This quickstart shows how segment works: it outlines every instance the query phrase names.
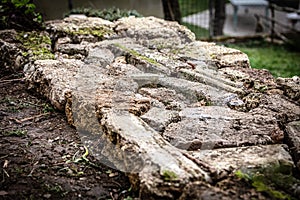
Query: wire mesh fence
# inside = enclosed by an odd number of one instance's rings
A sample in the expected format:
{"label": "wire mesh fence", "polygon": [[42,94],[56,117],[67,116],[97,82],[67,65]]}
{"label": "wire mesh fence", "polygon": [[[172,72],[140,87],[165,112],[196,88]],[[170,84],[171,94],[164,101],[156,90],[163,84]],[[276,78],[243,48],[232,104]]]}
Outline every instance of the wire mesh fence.
{"label": "wire mesh fence", "polygon": [[207,38],[210,36],[209,29],[210,20],[209,9],[209,0],[179,0],[181,14],[182,16],[182,21],[181,19],[182,24],[186,26],[195,33],[195,34],[198,39]]}

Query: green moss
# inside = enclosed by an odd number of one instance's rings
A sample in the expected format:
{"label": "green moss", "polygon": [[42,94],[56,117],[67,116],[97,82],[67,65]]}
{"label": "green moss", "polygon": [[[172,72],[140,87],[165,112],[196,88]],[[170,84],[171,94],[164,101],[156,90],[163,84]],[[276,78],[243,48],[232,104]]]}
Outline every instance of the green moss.
{"label": "green moss", "polygon": [[5,132],[4,131],[4,135],[9,136],[14,136],[21,137],[26,135],[27,133],[27,131],[25,130],[16,129],[18,130],[13,130]]}
{"label": "green moss", "polygon": [[178,180],[178,177],[176,173],[172,171],[168,170],[164,170],[162,176],[164,181],[174,181]]}
{"label": "green moss", "polygon": [[27,51],[22,53],[22,55],[26,57],[30,57],[30,59],[35,60],[54,59],[54,55],[51,51],[51,40],[49,36],[45,35],[40,32],[36,32],[34,31],[32,32],[20,32],[18,38],[18,39],[23,45],[27,50]]}
{"label": "green moss", "polygon": [[132,49],[129,49],[121,45],[122,44],[115,43],[114,45],[125,51],[134,56],[151,64],[158,66],[162,65],[155,60],[142,55],[136,51]]}
{"label": "green moss", "polygon": [[213,59],[217,59],[219,57],[215,54],[210,54],[210,58]]}
{"label": "green moss", "polygon": [[71,35],[92,35],[100,39],[101,40],[103,39],[105,35],[112,34],[113,32],[113,31],[106,27],[102,26],[95,28],[87,28],[89,27],[84,28],[80,28],[77,30],[72,30],[68,29],[66,32]]}
{"label": "green moss", "polygon": [[249,170],[245,171],[239,170],[234,174],[239,178],[242,179],[249,183],[259,192],[265,193],[274,199],[296,199],[296,194],[293,194],[293,185],[300,185],[300,180],[296,179],[292,174],[291,166],[282,164],[284,165],[271,165],[255,170]]}

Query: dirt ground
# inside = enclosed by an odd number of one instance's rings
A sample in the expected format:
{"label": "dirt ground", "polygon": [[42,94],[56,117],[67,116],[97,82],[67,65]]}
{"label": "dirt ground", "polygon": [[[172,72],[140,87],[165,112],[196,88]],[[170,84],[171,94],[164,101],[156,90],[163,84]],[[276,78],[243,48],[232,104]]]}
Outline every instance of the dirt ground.
{"label": "dirt ground", "polygon": [[130,184],[126,176],[122,173],[102,165],[95,160],[83,146],[75,129],[69,126],[63,113],[55,111],[48,102],[35,94],[27,90],[25,84],[22,79],[22,72],[11,73],[0,69],[0,176],[0,199],[126,199],[128,200],[135,195],[131,192]]}

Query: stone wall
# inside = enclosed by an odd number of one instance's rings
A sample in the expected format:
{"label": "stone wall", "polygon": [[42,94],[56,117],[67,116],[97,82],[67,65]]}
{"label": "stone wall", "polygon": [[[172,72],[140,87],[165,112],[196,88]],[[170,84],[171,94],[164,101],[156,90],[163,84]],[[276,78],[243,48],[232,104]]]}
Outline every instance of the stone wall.
{"label": "stone wall", "polygon": [[[266,70],[251,69],[247,55],[237,50],[202,41],[196,41],[193,33],[179,24],[151,17],[145,18],[124,18],[113,23],[101,19],[78,16],[47,23],[46,35],[51,39],[51,50],[55,58],[34,60],[31,56],[15,59],[25,51],[22,47],[13,46],[11,41],[0,40],[1,52],[12,52],[1,61],[11,67],[25,65],[24,71],[28,86],[48,98],[56,108],[65,112],[69,123],[77,129],[84,143],[102,163],[128,173],[133,186],[140,191],[140,199],[208,198],[223,199],[231,199],[237,196],[217,187],[216,183],[225,179],[239,170],[255,170],[269,166],[278,166],[292,170],[300,167],[299,123],[300,119],[299,92],[300,85],[298,77],[287,79],[280,78],[276,79]],[[199,188],[195,191],[191,192],[191,188]]]}

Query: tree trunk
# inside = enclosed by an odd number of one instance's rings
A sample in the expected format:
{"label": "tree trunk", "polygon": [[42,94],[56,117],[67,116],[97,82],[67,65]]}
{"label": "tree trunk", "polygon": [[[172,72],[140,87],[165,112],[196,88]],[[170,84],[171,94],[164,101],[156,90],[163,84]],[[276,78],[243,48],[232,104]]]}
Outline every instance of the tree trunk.
{"label": "tree trunk", "polygon": [[213,36],[216,36],[223,35],[223,29],[225,21],[226,15],[225,8],[226,0],[210,0],[213,1],[214,12],[213,17]]}
{"label": "tree trunk", "polygon": [[180,23],[181,21],[181,14],[178,0],[162,0],[163,9],[164,13],[164,16],[165,20],[176,21]]}
{"label": "tree trunk", "polygon": [[68,0],[68,6],[69,10],[72,10],[73,8],[73,1],[72,0]]}

